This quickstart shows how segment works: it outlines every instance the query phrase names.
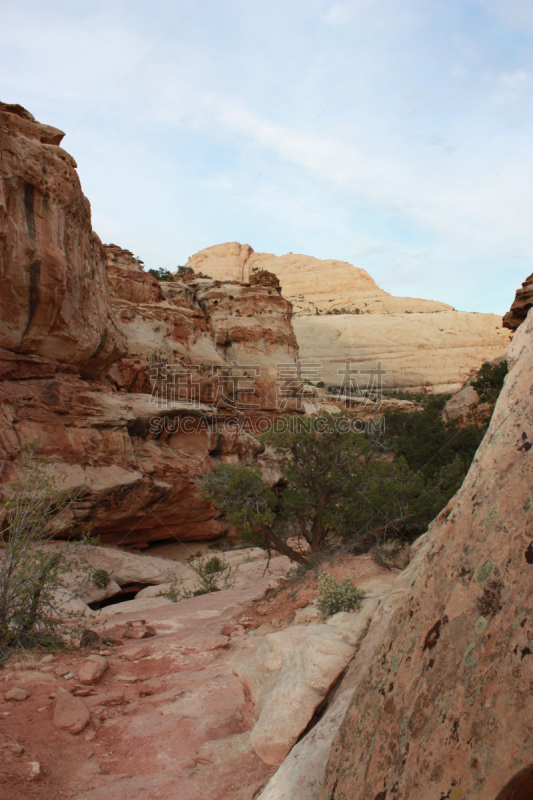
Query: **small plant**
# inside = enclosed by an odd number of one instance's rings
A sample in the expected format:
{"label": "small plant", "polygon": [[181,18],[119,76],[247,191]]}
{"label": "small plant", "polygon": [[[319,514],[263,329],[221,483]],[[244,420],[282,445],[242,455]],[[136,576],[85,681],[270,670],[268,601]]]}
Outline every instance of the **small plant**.
{"label": "small plant", "polygon": [[199,576],[196,586],[190,589],[183,588],[183,579],[173,578],[167,591],[159,594],[175,602],[206,594],[231,588],[235,584],[234,569],[217,555],[207,558],[193,558],[188,561],[188,566]]}
{"label": "small plant", "polygon": [[103,569],[96,569],[93,574],[92,579],[95,586],[99,588],[106,588],[109,584],[111,580],[109,573]]}
{"label": "small plant", "polygon": [[326,617],[342,611],[348,612],[357,608],[360,604],[365,595],[363,591],[354,586],[350,578],[345,577],[340,584],[333,576],[325,574],[319,577],[319,596],[317,605],[323,616]]}

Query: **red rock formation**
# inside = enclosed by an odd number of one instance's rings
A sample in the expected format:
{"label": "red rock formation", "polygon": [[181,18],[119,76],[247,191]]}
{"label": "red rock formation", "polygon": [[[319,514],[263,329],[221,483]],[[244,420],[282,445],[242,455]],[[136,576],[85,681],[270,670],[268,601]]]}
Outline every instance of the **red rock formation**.
{"label": "red rock formation", "polygon": [[[429,546],[371,664],[357,688],[332,749],[321,800],[408,800],[435,798],[499,800],[504,797],[527,798],[531,789],[524,776],[531,776],[533,764],[533,596],[530,588],[533,574],[533,501],[531,491],[533,484],[531,366],[533,355],[533,319],[530,314],[515,336],[509,352],[510,370],[484,439],[450,513],[440,515],[425,536]],[[522,782],[522,792],[512,793],[513,781]]]}
{"label": "red rock formation", "polygon": [[533,305],[533,273],[522,283],[522,287],[516,291],[516,295],[510,310],[503,316],[503,326],[514,331],[525,319],[529,310]]}
{"label": "red rock formation", "polygon": [[0,143],[2,154],[0,165],[0,237],[1,253],[0,346],[15,352],[36,354],[75,364],[85,374],[96,377],[125,350],[124,343],[112,320],[103,249],[100,240],[92,230],[89,203],[82,193],[74,159],[58,145],[65,134],[55,128],[37,123],[31,115],[19,106],[0,104]]}
{"label": "red rock formation", "polygon": [[[197,278],[188,283],[160,282],[142,270],[142,261],[115,245],[103,246],[91,227],[90,205],[81,190],[74,160],[59,146],[63,132],[39,123],[20,106],[0,105],[0,191],[0,239],[2,246],[0,313],[0,482],[16,478],[15,454],[24,440],[35,443],[36,452],[50,461],[50,471],[61,481],[60,486],[77,494],[68,535],[91,527],[105,541],[139,545],[158,538],[209,539],[225,531],[218,513],[202,497],[197,478],[215,467],[213,459],[237,462],[254,458],[260,448],[256,440],[240,430],[219,432],[215,422],[231,411],[232,397],[220,396],[220,372],[233,362],[257,364],[262,371],[255,384],[258,408],[275,409],[276,362],[293,361],[296,351],[290,304],[280,296],[278,279],[265,271],[245,285]],[[168,395],[168,366],[181,365],[194,387],[195,395]],[[197,400],[196,408],[179,401],[167,409],[166,399]],[[163,404],[150,403],[154,388]],[[218,408],[198,403],[216,401]]]}

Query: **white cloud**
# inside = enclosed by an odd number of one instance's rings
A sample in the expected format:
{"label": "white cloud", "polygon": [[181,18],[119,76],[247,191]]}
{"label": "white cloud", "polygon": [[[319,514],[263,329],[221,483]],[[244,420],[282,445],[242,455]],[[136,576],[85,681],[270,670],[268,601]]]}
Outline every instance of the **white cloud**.
{"label": "white cloud", "polygon": [[[533,163],[528,139],[515,147],[533,126],[530,83],[533,67],[528,29],[516,24],[523,12],[510,0],[510,18],[497,0],[474,6],[477,16],[462,15],[462,4],[437,5],[412,0],[401,5],[390,1],[287,3],[276,0],[251,6],[242,0],[202,6],[174,35],[142,63],[195,3],[83,3],[21,1],[9,9],[2,37],[12,65],[4,73],[5,99],[25,104],[44,121],[70,131],[82,124],[64,143],[79,161],[81,178],[102,235],[138,252],[148,264],[157,265],[219,241],[245,239],[256,248],[279,253],[290,250],[356,261],[389,290],[442,299],[462,307],[488,279],[494,287],[484,301],[504,311],[511,299],[502,295],[532,271],[533,235],[530,230],[532,191],[528,177]],[[396,37],[382,57],[377,54]]]}

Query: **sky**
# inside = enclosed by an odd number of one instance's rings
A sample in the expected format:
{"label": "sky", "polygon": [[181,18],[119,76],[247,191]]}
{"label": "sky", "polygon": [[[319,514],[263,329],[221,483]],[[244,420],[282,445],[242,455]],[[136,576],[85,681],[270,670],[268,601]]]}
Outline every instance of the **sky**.
{"label": "sky", "polygon": [[533,0],[113,0],[2,0],[0,7],[0,99],[25,106],[39,120],[67,132],[62,146],[76,158],[83,189],[92,204],[93,226],[102,239],[133,251],[150,268],[175,268],[200,249],[229,240],[250,244],[256,252],[301,253],[346,261],[364,269],[389,293],[444,301],[461,310],[505,313],[518,287],[533,270],[532,182],[533,150]]}

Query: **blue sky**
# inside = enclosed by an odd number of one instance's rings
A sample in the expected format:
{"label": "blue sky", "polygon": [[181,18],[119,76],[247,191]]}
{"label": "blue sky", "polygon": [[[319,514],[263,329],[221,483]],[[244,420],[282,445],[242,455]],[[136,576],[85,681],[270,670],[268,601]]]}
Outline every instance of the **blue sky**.
{"label": "blue sky", "polygon": [[175,268],[200,248],[226,241],[248,242],[257,251],[302,253],[345,260],[365,269],[390,293],[442,300],[462,310],[506,312],[520,283],[533,271],[532,181],[533,107],[533,3],[528,0],[340,0],[129,0],[65,0],[3,0],[0,38],[2,57],[0,98],[26,106],[38,119],[68,132],[63,145],[77,160],[83,188],[92,205],[94,227],[103,240],[132,250],[150,266]]}

